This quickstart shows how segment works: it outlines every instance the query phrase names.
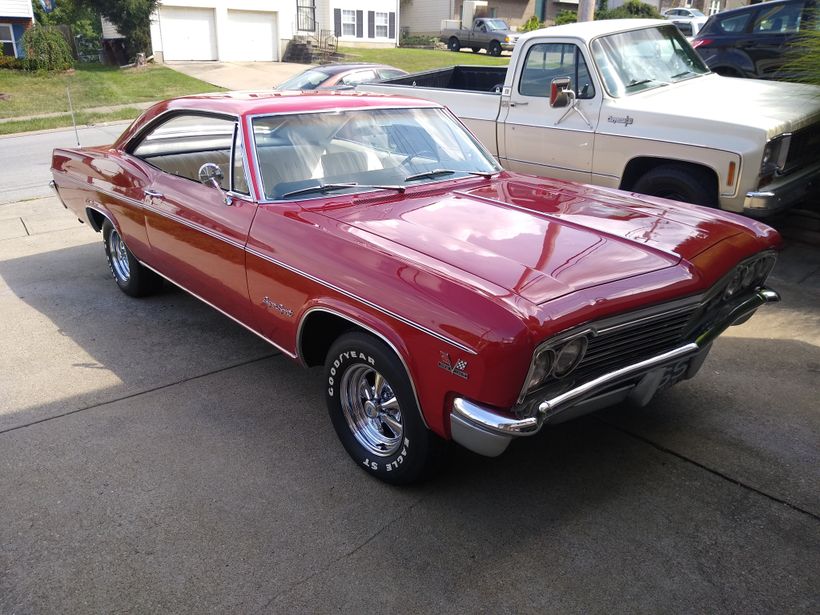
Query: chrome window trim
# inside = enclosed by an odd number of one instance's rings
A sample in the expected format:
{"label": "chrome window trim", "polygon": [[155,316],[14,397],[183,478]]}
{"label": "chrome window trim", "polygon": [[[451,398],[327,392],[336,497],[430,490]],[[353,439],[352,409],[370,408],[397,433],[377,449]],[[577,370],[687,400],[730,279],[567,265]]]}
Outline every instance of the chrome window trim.
{"label": "chrome window trim", "polygon": [[244,250],[249,254],[308,279],[348,298],[352,299],[402,323],[472,355],[477,355],[476,351],[465,345],[391,311],[338,286],[267,255],[247,245]]}
{"label": "chrome window trim", "polygon": [[303,327],[308,315],[314,312],[323,312],[336,316],[352,323],[358,326],[379,338],[392,349],[394,353],[400,360],[404,368],[411,386],[421,419],[425,427],[429,428],[423,413],[416,386],[411,372],[403,356],[392,342],[385,336],[379,332],[355,318],[324,306],[317,306],[306,310],[302,315],[298,324],[296,340],[296,349],[302,363],[304,366],[304,355],[302,351],[302,337]]}

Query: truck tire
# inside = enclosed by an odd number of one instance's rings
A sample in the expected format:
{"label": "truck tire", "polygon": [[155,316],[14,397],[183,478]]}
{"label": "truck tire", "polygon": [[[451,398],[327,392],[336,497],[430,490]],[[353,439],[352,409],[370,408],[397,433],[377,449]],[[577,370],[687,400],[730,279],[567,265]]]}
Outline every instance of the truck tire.
{"label": "truck tire", "polygon": [[471,49],[472,53],[479,53],[481,49],[481,47],[472,47]]}
{"label": "truck tire", "polygon": [[502,50],[500,43],[497,41],[492,41],[488,47],[488,51],[489,55],[497,57],[501,56]]}
{"label": "truck tire", "polygon": [[102,229],[104,246],[109,268],[119,288],[126,294],[133,297],[141,297],[156,293],[162,286],[162,278],[139,262],[127,247],[119,233],[109,220],[105,220]]}
{"label": "truck tire", "polygon": [[681,164],[662,164],[652,169],[639,178],[632,188],[635,192],[695,204],[712,207],[716,207],[718,203],[717,187],[713,176],[703,168]]}
{"label": "truck tire", "polygon": [[409,378],[400,360],[386,345],[372,335],[360,332],[351,332],[340,337],[333,345],[328,353],[325,368],[326,399],[329,415],[335,430],[345,449],[358,466],[379,479],[392,484],[405,484],[417,481],[429,475],[434,468],[445,443],[426,427],[422,419]]}
{"label": "truck tire", "polygon": [[447,45],[449,50],[455,52],[460,51],[461,47],[460,41],[457,37],[453,36],[448,41]]}

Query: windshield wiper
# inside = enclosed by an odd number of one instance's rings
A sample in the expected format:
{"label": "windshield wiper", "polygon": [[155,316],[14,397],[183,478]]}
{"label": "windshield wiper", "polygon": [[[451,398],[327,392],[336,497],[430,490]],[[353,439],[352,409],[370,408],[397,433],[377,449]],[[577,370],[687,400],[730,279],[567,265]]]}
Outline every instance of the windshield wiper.
{"label": "windshield wiper", "polygon": [[652,78],[648,78],[641,80],[634,80],[628,83],[626,87],[632,87],[642,85],[653,82],[656,82],[665,86],[670,84],[667,82]]}
{"label": "windshield wiper", "polygon": [[417,179],[426,178],[433,178],[445,175],[450,175],[461,172],[466,174],[478,176],[486,178],[491,178],[499,172],[492,172],[475,171],[455,170],[439,168],[408,176],[405,178],[404,182],[409,182]]}
{"label": "windshield wiper", "polygon": [[356,182],[338,183],[320,184],[288,192],[282,195],[278,198],[284,199],[285,198],[318,192],[323,194],[328,192],[350,188],[395,190],[399,192],[403,192],[407,189],[403,186],[397,185],[376,185],[360,184]]}
{"label": "windshield wiper", "polygon": [[695,74],[691,71],[687,70],[682,72],[675,75],[671,76],[671,79],[674,79],[682,77],[691,74]]}

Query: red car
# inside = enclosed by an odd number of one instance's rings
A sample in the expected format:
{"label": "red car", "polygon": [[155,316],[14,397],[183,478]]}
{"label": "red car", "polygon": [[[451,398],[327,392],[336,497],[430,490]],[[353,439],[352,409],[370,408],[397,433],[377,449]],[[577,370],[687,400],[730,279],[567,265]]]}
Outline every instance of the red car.
{"label": "red car", "polygon": [[656,391],[696,374],[715,337],[779,295],[763,286],[774,264],[780,236],[764,224],[724,212],[649,197],[505,172],[448,110],[425,101],[354,94],[223,94],[182,98],[155,105],[134,122],[111,147],[54,150],[52,167],[55,187],[64,204],[101,234],[114,280],[125,293],[138,297],[156,290],[164,277],[232,318],[304,365],[325,365],[325,392],[330,418],[345,448],[360,467],[384,480],[402,484],[430,471],[444,440],[451,439],[482,455],[500,455],[512,439],[536,433],[542,426],[623,401],[646,405]]}

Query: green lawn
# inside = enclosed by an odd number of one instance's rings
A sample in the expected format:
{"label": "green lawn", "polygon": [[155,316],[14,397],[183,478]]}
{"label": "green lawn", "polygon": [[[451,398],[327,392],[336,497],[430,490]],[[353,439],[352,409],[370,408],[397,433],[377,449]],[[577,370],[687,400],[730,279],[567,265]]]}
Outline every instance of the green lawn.
{"label": "green lawn", "polygon": [[[70,114],[64,115],[23,120],[14,120],[0,123],[0,135],[14,134],[32,131],[68,127],[73,126]],[[81,111],[75,114],[75,119],[78,127],[120,120],[131,120],[136,118],[141,112],[140,108],[126,107],[109,112],[91,112]]]}
{"label": "green lawn", "polygon": [[483,52],[475,54],[470,51],[463,51],[456,53],[448,51],[425,49],[397,48],[360,48],[340,47],[339,51],[347,56],[346,61],[379,63],[391,65],[409,72],[417,72],[435,68],[461,64],[507,66],[511,56],[492,57]]}
{"label": "green lawn", "polygon": [[54,112],[68,112],[66,86],[70,87],[72,101],[75,110],[92,107],[127,104],[137,102],[160,100],[176,96],[220,90],[215,86],[187,76],[162,66],[150,65],[144,68],[122,69],[99,65],[81,65],[72,73],[40,74],[4,69],[0,69],[0,93],[9,97],[0,101],[0,118],[9,118]]}

